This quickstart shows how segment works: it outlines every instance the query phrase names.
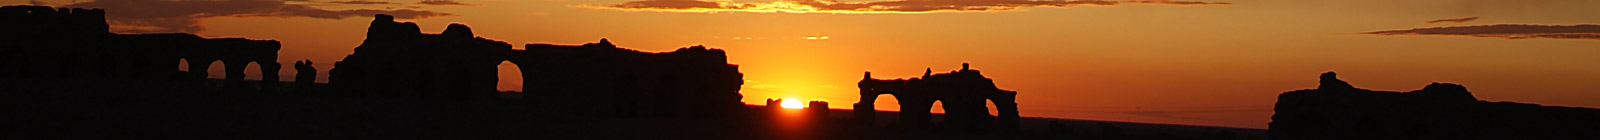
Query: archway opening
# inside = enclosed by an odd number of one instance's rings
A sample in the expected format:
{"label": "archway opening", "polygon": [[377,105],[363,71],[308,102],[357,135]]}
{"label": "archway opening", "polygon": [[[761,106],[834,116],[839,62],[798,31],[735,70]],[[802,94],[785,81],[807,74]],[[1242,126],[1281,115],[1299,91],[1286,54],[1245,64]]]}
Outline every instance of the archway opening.
{"label": "archway opening", "polygon": [[522,92],[524,80],[521,67],[509,61],[502,61],[497,67],[497,74],[496,89],[498,91],[499,98],[505,99],[518,100],[522,99],[523,95]]}
{"label": "archway opening", "polygon": [[191,63],[187,73],[191,75],[200,74],[205,76],[197,77],[200,83],[208,87],[214,87],[212,88],[220,87],[225,76],[226,69],[222,61],[218,60],[209,60],[201,63],[206,64],[204,68],[192,68],[193,64]]}
{"label": "archway opening", "polygon": [[877,94],[875,99],[873,102],[874,110],[885,110],[900,111],[900,104],[894,95],[890,94]]}
{"label": "archway opening", "polygon": [[935,98],[933,101],[932,106],[928,109],[931,115],[929,118],[929,123],[933,123],[937,125],[942,125],[947,116],[949,117],[943,104],[944,100],[943,99]]}
{"label": "archway opening", "polygon": [[[246,62],[245,64],[244,75],[245,75],[243,79],[249,81],[254,81],[261,82],[259,81],[262,77],[262,73],[259,62],[255,61],[250,61],[252,62]],[[258,83],[248,83],[246,84],[254,85],[258,85]]]}
{"label": "archway opening", "polygon": [[994,99],[985,99],[986,104],[985,104],[987,109],[986,110],[990,117],[993,117],[999,115],[999,109],[993,100]]}
{"label": "archway opening", "polygon": [[[852,108],[857,110],[853,112],[855,119],[860,121],[857,122],[866,122],[870,126],[890,126],[893,124],[897,124],[903,114],[899,113],[885,113],[881,111],[899,111],[901,106],[896,96],[890,93],[884,92],[880,93],[869,93],[870,95],[863,94],[862,101],[858,101]],[[870,106],[870,108],[862,108],[866,106]]]}
{"label": "archway opening", "polygon": [[[172,73],[187,73],[188,71],[189,63],[187,58],[180,58],[176,61],[179,63],[176,63],[177,67],[176,71],[174,71],[162,70],[163,74]],[[170,64],[172,63],[167,63]]]}

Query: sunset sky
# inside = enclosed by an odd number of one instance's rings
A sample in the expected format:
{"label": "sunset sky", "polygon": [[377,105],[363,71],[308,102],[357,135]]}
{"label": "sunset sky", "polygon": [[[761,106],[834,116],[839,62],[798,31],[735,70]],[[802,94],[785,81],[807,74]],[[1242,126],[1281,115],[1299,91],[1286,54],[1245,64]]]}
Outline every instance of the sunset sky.
{"label": "sunset sky", "polygon": [[[528,43],[583,44],[605,38],[621,47],[656,52],[697,45],[727,50],[730,63],[739,65],[746,81],[742,93],[747,104],[760,104],[767,98],[788,98],[830,101],[833,108],[847,108],[859,98],[855,84],[867,70],[877,78],[906,78],[922,75],[925,68],[947,73],[966,61],[1005,89],[1017,91],[1022,116],[1259,128],[1266,128],[1278,93],[1316,87],[1318,73],[1333,71],[1358,88],[1398,91],[1418,90],[1432,81],[1463,84],[1481,100],[1510,101],[1560,106],[1600,107],[1600,24],[1600,1],[1586,0],[1204,0],[1180,1],[942,0],[886,1],[743,0],[723,1],[667,0],[190,0],[0,0],[3,5],[42,5],[106,9],[115,33],[187,32],[209,37],[242,37],[282,41],[279,63],[310,58],[323,73],[361,43],[372,14],[386,13],[421,25],[424,32],[437,33],[453,22],[470,25],[477,36],[512,43],[517,49]],[[514,65],[502,64],[500,90],[521,90],[520,77]],[[898,110],[892,97],[878,98],[879,110]],[[214,65],[210,75],[221,76],[221,65]],[[295,74],[293,69],[279,72],[288,78]]]}

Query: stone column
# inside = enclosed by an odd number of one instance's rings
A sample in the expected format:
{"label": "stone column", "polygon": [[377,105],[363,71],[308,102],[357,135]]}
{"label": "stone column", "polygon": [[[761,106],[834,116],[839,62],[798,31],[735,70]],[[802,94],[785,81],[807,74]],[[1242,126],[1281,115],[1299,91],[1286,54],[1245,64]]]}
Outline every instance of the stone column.
{"label": "stone column", "polygon": [[224,60],[223,62],[225,69],[225,75],[223,85],[226,88],[238,88],[247,87],[243,84],[243,80],[245,76],[244,71],[246,70],[247,66],[250,61],[228,60]]}
{"label": "stone column", "polygon": [[935,100],[925,97],[901,96],[905,94],[897,94],[896,98],[900,103],[900,112],[901,125],[906,128],[928,128],[932,125],[930,121],[932,104]]}
{"label": "stone column", "polygon": [[212,62],[217,60],[207,59],[187,58],[188,68],[188,72],[187,72],[190,76],[182,82],[189,82],[193,84],[199,85],[203,85],[208,75],[207,71]]}
{"label": "stone column", "polygon": [[1005,130],[1017,130],[1019,126],[1019,121],[1020,117],[1016,101],[1015,103],[1016,92],[1012,91],[1004,91],[996,97],[989,99],[995,104],[997,112],[997,123],[999,128]]}
{"label": "stone column", "polygon": [[261,71],[262,77],[260,81],[260,87],[264,92],[269,93],[276,93],[277,88],[280,83],[278,72],[281,70],[281,64],[277,62],[273,61],[263,62],[258,60],[257,62]]}
{"label": "stone column", "polygon": [[[977,116],[987,115],[987,112],[978,112],[972,109],[975,108],[985,108],[982,97],[964,97],[958,96],[940,100],[945,110],[944,121],[944,129],[948,131],[967,131],[973,129],[973,124],[977,122],[980,117]],[[951,94],[943,94],[947,96]]]}
{"label": "stone column", "polygon": [[875,102],[877,95],[876,93],[870,93],[866,90],[862,90],[860,94],[860,99],[858,103],[854,104],[853,110],[854,112],[854,118],[860,125],[869,126],[873,126],[876,120],[875,115],[876,114],[875,107]]}
{"label": "stone column", "polygon": [[315,78],[317,74],[316,68],[312,66],[312,62],[309,60],[305,60],[303,61],[296,61],[294,68],[297,70],[295,82],[295,90],[300,94],[310,94],[314,92],[313,90],[315,82]]}

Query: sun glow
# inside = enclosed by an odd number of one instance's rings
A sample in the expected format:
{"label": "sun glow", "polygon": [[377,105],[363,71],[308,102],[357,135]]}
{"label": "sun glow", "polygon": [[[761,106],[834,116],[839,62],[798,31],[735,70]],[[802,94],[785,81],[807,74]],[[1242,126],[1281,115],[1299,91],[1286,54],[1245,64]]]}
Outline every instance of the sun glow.
{"label": "sun glow", "polygon": [[802,104],[799,100],[795,99],[788,99],[790,100],[785,100],[780,103],[780,106],[784,108],[797,109],[804,108],[804,104]]}
{"label": "sun glow", "polygon": [[[951,10],[902,11],[892,10],[901,6],[895,6],[873,5],[851,9],[829,8],[818,7],[814,4],[832,5],[838,2],[820,1],[822,3],[801,3],[789,1],[757,2],[744,2],[720,1],[714,1],[718,5],[714,7],[707,6],[699,7],[660,7],[635,3],[629,4],[629,3],[613,5],[580,5],[575,7],[593,8],[598,9],[612,9],[630,11],[682,12],[687,13],[709,13],[732,12],[769,13],[818,13],[841,14],[874,14],[897,13],[907,14],[918,13],[946,12]],[[988,9],[1002,10],[1017,9],[1013,7],[986,7],[982,8],[970,8],[973,9],[986,9],[977,11],[988,11]]]}

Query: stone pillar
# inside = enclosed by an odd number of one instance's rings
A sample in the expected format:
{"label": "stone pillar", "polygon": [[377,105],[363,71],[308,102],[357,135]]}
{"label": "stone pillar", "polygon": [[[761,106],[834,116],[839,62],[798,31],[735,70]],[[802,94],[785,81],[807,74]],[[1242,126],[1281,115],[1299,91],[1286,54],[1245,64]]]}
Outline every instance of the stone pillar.
{"label": "stone pillar", "polygon": [[1015,101],[1016,96],[1016,92],[1012,91],[1003,91],[998,95],[990,99],[995,105],[997,112],[997,122],[999,129],[1013,131],[1018,129],[1020,116],[1017,105]]}
{"label": "stone pillar", "polygon": [[853,110],[854,112],[854,118],[860,125],[869,126],[874,126],[876,118],[875,117],[876,112],[875,109],[875,102],[877,95],[876,93],[867,93],[870,91],[862,90],[860,99],[858,103],[854,104]]}
{"label": "stone pillar", "polygon": [[190,76],[182,82],[189,82],[192,84],[203,85],[208,75],[207,71],[211,64],[215,60],[209,59],[205,59],[187,58],[188,68],[188,72],[187,72]]}
{"label": "stone pillar", "polygon": [[223,62],[225,69],[225,75],[223,85],[226,88],[238,88],[247,87],[243,84],[243,80],[245,76],[244,71],[246,70],[247,66],[250,61],[224,60]]}
{"label": "stone pillar", "polygon": [[984,108],[983,99],[978,97],[966,98],[961,98],[959,97],[940,100],[945,110],[944,129],[948,131],[967,131],[971,129],[978,120],[980,115],[987,115],[987,112],[977,112],[973,110],[974,106],[980,108]]}
{"label": "stone pillar", "polygon": [[932,104],[935,100],[922,97],[897,96],[896,98],[900,103],[900,114],[901,125],[906,128],[928,128],[932,125],[930,121]]}
{"label": "stone pillar", "polygon": [[316,68],[312,66],[312,62],[309,60],[305,60],[296,62],[294,67],[297,71],[295,79],[295,90],[300,94],[310,94],[314,92],[315,79],[317,72]]}
{"label": "stone pillar", "polygon": [[281,69],[281,64],[277,62],[273,61],[265,62],[257,61],[262,74],[261,82],[260,87],[264,92],[269,93],[276,93],[279,82],[280,82],[278,73]]}
{"label": "stone pillar", "polygon": [[[878,94],[867,87],[863,86],[866,84],[862,83],[858,85],[860,98],[859,98],[858,102],[853,105],[854,118],[860,125],[872,127],[875,123],[875,101]],[[869,80],[872,80],[870,71],[864,73],[862,81],[865,82]]]}

